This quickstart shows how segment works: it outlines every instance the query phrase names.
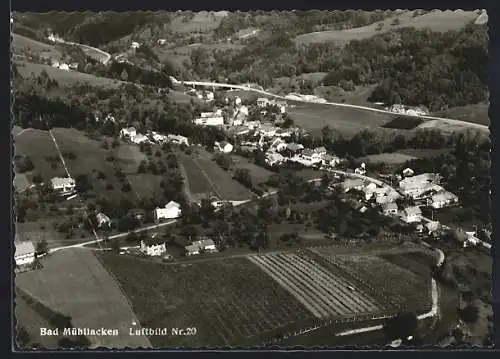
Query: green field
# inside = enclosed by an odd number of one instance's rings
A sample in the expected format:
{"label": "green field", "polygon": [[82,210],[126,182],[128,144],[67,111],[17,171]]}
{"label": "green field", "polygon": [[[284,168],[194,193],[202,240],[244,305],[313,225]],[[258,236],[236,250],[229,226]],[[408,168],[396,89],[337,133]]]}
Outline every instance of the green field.
{"label": "green field", "polygon": [[[30,182],[34,174],[40,174],[45,182],[53,177],[60,176],[65,176],[65,172],[61,162],[58,158],[58,152],[48,132],[34,129],[29,129],[22,132],[18,132],[18,135],[14,137],[14,147],[15,155],[28,156],[34,164],[34,170],[30,173],[26,173],[28,179]],[[48,156],[54,159],[54,161],[47,161]]]}
{"label": "green field", "polygon": [[360,161],[370,163],[385,163],[389,165],[395,165],[404,163],[410,160],[416,159],[418,157],[405,154],[398,152],[392,153],[385,153],[365,156],[357,159]]}
{"label": "green field", "polygon": [[254,163],[249,159],[244,157],[232,154],[231,157],[234,164],[234,168],[238,168],[247,169],[250,171],[250,175],[252,179],[253,184],[257,185],[265,182],[270,178],[268,177],[275,173],[263,167],[259,166]]}
{"label": "green field", "polygon": [[[296,44],[324,43],[331,42],[343,45],[353,40],[358,40],[367,39],[379,34],[395,29],[410,27],[417,29],[429,29],[433,31],[445,32],[452,30],[459,30],[475,20],[480,15],[476,12],[459,10],[455,11],[443,11],[435,10],[426,14],[413,17],[413,11],[404,11],[377,23],[361,27],[344,30],[333,30],[316,32],[299,35],[295,39]],[[394,20],[399,19],[399,24],[393,25]]]}
{"label": "green field", "polygon": [[438,117],[452,118],[458,120],[485,125],[489,125],[490,123],[488,111],[490,106],[487,104],[476,104],[460,107],[452,108],[446,111],[439,112],[434,115]]}
{"label": "green field", "polygon": [[301,127],[314,133],[319,133],[324,126],[329,126],[346,136],[353,135],[366,128],[380,127],[392,119],[395,115],[358,110],[319,104],[296,104],[296,106],[287,110],[288,113],[293,120],[296,126]]}
{"label": "green field", "polygon": [[231,175],[220,167],[211,159],[207,153],[189,156],[182,154],[179,155],[179,160],[183,167],[188,178],[188,184],[190,193],[198,200],[205,198],[209,195],[215,195],[219,197],[223,200],[236,201],[249,199],[253,196],[251,192],[238,182],[232,179]]}
{"label": "green field", "polygon": [[54,59],[60,59],[62,55],[61,51],[53,45],[40,42],[18,34],[12,33],[12,39],[13,53],[16,54],[28,53],[29,54],[35,54],[44,57],[48,57]]}
{"label": "green field", "polygon": [[[138,320],[132,311],[126,298],[113,278],[101,265],[91,250],[83,249],[76,249],[59,252],[43,259],[41,269],[16,275],[15,285],[28,294],[34,301],[33,305],[38,303],[52,312],[71,318],[71,325],[76,328],[106,328],[119,330],[119,336],[89,336],[90,346],[95,348],[100,346],[109,348],[140,347],[149,347],[149,342],[145,336],[129,336],[129,328]],[[34,328],[40,323],[40,318],[27,314],[17,319],[20,326]],[[48,342],[40,343],[49,348],[52,340],[48,338]]]}

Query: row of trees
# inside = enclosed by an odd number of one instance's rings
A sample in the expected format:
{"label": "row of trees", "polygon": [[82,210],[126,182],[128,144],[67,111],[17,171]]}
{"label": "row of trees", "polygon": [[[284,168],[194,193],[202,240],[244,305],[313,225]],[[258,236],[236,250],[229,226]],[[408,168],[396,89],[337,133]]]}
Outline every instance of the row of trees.
{"label": "row of trees", "polygon": [[292,30],[275,32],[270,36],[251,41],[241,50],[209,50],[200,48],[191,55],[192,69],[198,77],[205,78],[227,77],[231,82],[256,82],[265,87],[272,86],[273,78],[298,76],[303,73],[320,72],[329,72],[324,81],[325,86],[370,85],[378,85],[369,100],[390,103],[404,103],[410,105],[424,105],[433,110],[479,102],[487,99],[488,49],[487,27],[472,24],[459,31],[451,31],[443,33],[408,28],[392,31],[362,40],[351,40],[344,48],[332,43],[312,44],[297,46],[292,40],[295,34]]}

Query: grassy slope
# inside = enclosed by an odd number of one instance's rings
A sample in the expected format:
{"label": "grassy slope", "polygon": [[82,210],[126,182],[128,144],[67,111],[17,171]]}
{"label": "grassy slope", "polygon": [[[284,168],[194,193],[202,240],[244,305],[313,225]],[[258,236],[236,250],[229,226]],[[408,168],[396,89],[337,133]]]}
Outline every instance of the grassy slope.
{"label": "grassy slope", "polygon": [[[412,11],[407,11],[383,21],[362,27],[345,30],[336,30],[317,32],[299,35],[295,40],[296,44],[301,44],[331,42],[336,42],[340,44],[344,44],[352,40],[359,40],[369,38],[377,34],[383,33],[395,29],[410,27],[421,29],[428,28],[434,31],[445,32],[451,30],[457,30],[462,28],[467,24],[475,20],[478,15],[476,12],[468,11],[448,11],[434,11],[420,16],[412,17]],[[399,25],[391,25],[395,18],[399,18]],[[377,32],[377,25],[383,23],[383,28]]]}
{"label": "grassy slope", "polygon": [[20,53],[24,51],[35,53],[41,56],[46,56],[52,58],[59,59],[62,55],[60,51],[53,45],[48,44],[37,41],[24,36],[13,33],[12,36],[12,44],[14,53]]}
{"label": "grassy slope", "polygon": [[119,336],[101,336],[87,338],[96,346],[100,345],[110,348],[117,348],[127,346],[137,347],[149,345],[146,337],[128,335],[128,329],[132,322],[137,320],[128,303],[114,279],[101,265],[90,250],[76,249],[61,252],[42,260],[43,268],[35,271],[23,273],[16,276],[16,285],[48,308],[63,315],[71,317],[73,326],[83,328],[115,328],[120,330]]}

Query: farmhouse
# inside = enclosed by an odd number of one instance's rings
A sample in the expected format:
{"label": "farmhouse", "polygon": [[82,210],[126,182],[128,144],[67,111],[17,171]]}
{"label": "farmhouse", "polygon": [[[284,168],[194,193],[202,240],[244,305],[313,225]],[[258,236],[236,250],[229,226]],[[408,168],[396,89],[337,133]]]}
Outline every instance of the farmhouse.
{"label": "farmhouse", "polygon": [[196,241],[194,242],[190,245],[185,247],[186,255],[190,256],[193,255],[197,255],[204,252],[212,253],[217,252],[217,249],[213,240],[209,239],[204,239],[202,240]]}
{"label": "farmhouse", "polygon": [[166,253],[166,245],[164,240],[160,238],[154,237],[153,238],[149,238],[144,240],[141,240],[140,247],[140,252],[141,252],[149,256],[160,256]]}
{"label": "farmhouse", "polygon": [[276,131],[275,136],[282,137],[289,137],[291,136],[291,132],[288,130],[280,128],[279,127]]}
{"label": "farmhouse", "polygon": [[171,142],[175,144],[183,144],[187,146],[189,146],[189,141],[187,137],[180,135],[168,134],[167,137],[167,139]]}
{"label": "farmhouse", "polygon": [[322,159],[323,165],[328,166],[335,167],[336,165],[340,164],[341,160],[337,157],[332,155],[327,154],[322,157]]}
{"label": "farmhouse", "polygon": [[224,153],[228,153],[232,152],[233,149],[233,145],[230,143],[226,141],[224,141],[220,142],[216,141],[214,146],[214,150],[219,151]]}
{"label": "farmhouse", "polygon": [[135,143],[136,144],[146,143],[150,141],[149,140],[148,137],[144,135],[139,133],[140,134],[138,134],[134,136],[130,137],[131,142]]}
{"label": "farmhouse", "polygon": [[268,125],[267,124],[263,125],[259,128],[259,132],[265,137],[272,137],[276,134],[277,128],[272,125]]}
{"label": "farmhouse", "polygon": [[422,213],[419,207],[417,206],[412,206],[404,209],[401,217],[404,222],[409,223],[413,223],[420,222],[422,217]]}
{"label": "farmhouse", "polygon": [[428,221],[425,225],[425,227],[427,230],[429,234],[431,234],[436,231],[440,228],[440,222],[438,221]]}
{"label": "farmhouse", "polygon": [[76,186],[75,180],[71,178],[65,178],[55,177],[51,179],[51,186],[54,191],[58,191],[62,194],[66,194],[70,193],[74,191]]}
{"label": "farmhouse", "polygon": [[[431,173],[425,173],[420,175],[405,178],[399,182],[399,186],[404,195],[411,196],[409,197],[417,198],[426,192],[433,189],[438,189],[438,187],[435,187],[439,182],[441,178],[439,174]],[[430,186],[434,184],[434,187]]]}
{"label": "farmhouse", "polygon": [[151,136],[154,142],[159,143],[159,144],[163,143],[167,141],[167,136],[158,133],[153,131]]}
{"label": "farmhouse", "polygon": [[252,121],[248,121],[244,124],[252,130],[254,130],[260,126],[261,124],[262,123],[258,120],[254,120]]}
{"label": "farmhouse", "polygon": [[288,143],[287,146],[286,150],[287,150],[293,153],[296,153],[304,149],[304,146],[300,144],[294,143]]}
{"label": "farmhouse", "polygon": [[269,99],[265,98],[258,98],[257,101],[257,105],[259,108],[263,108],[267,107],[270,102]]}
{"label": "farmhouse", "polygon": [[120,137],[123,138],[131,138],[136,136],[137,134],[137,132],[135,128],[133,127],[129,127],[127,128],[122,128],[120,131]]}
{"label": "farmhouse", "polygon": [[364,182],[362,179],[354,178],[349,178],[343,181],[340,186],[342,190],[346,193],[350,191],[351,189],[362,190],[364,186]]}
{"label": "farmhouse", "polygon": [[356,168],[354,172],[356,173],[354,174],[364,175],[366,172],[366,168],[364,167],[366,167],[365,163],[361,163],[360,167]]}
{"label": "farmhouse", "polygon": [[287,148],[287,144],[281,138],[277,138],[273,140],[270,146],[269,150],[272,151],[280,152],[286,149]]}
{"label": "farmhouse", "polygon": [[458,197],[454,194],[450,192],[446,191],[442,191],[432,196],[430,200],[431,206],[436,209],[442,208],[450,205],[458,203]]}
{"label": "farmhouse", "polygon": [[166,204],[164,208],[156,208],[154,211],[154,215],[155,221],[158,221],[162,219],[172,219],[180,217],[180,216],[182,212],[179,203],[172,201],[170,201],[170,202]]}
{"label": "farmhouse", "polygon": [[266,156],[265,161],[269,166],[273,166],[285,162],[285,157],[278,153],[267,153]]}
{"label": "farmhouse", "polygon": [[390,202],[392,203],[387,203],[382,206],[384,215],[389,216],[397,215],[398,211],[398,207],[396,203],[394,202]]}
{"label": "farmhouse", "polygon": [[109,217],[104,214],[104,213],[101,212],[96,215],[97,224],[98,228],[100,228],[105,225],[108,226],[110,226],[111,221]]}
{"label": "farmhouse", "polygon": [[30,265],[34,263],[36,250],[32,242],[28,241],[20,242],[15,243],[15,262],[17,267],[25,267]]}
{"label": "farmhouse", "polygon": [[131,43],[131,48],[136,49],[137,49],[142,45],[139,43],[134,41],[134,42]]}
{"label": "farmhouse", "polygon": [[220,115],[212,115],[214,116],[209,116],[203,117],[203,116],[194,120],[195,125],[210,126],[220,126],[224,125],[224,120],[222,116]]}
{"label": "farmhouse", "polygon": [[408,177],[413,176],[414,174],[414,172],[411,168],[407,168],[402,171],[403,176]]}

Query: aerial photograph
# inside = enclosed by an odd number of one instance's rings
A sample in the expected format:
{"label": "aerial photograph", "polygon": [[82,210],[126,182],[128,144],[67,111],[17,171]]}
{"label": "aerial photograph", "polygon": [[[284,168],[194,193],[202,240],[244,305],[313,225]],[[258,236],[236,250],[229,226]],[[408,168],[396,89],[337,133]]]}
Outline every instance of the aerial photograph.
{"label": "aerial photograph", "polygon": [[12,158],[15,233],[12,249],[14,351],[70,349],[304,349],[440,347],[491,347],[493,335],[490,176],[488,15],[485,10],[417,10],[130,12],[15,12],[11,14]]}

